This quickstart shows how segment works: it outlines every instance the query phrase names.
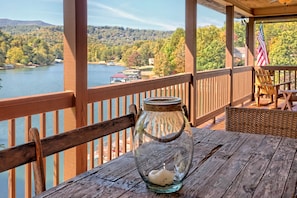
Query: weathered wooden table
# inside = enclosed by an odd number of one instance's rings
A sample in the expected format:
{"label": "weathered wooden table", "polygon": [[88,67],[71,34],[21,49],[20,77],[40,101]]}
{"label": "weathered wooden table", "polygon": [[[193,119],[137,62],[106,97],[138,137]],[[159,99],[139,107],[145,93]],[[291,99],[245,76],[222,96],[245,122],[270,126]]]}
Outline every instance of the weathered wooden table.
{"label": "weathered wooden table", "polygon": [[296,197],[297,167],[297,139],[243,133],[220,131],[214,131],[206,129],[197,129],[193,129],[195,146],[194,155],[192,166],[188,176],[184,181],[184,185],[179,192],[170,194],[157,194],[148,190],[137,172],[132,153],[128,153],[118,158],[78,176],[40,194],[40,197],[138,197],[226,197],[288,197]]}

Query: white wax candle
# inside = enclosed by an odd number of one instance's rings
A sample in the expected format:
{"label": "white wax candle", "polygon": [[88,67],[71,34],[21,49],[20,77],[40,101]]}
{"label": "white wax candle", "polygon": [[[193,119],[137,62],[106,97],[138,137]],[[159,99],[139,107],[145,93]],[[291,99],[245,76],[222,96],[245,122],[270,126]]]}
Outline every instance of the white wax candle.
{"label": "white wax candle", "polygon": [[174,173],[164,168],[159,170],[154,170],[150,171],[150,172],[148,176],[150,182],[158,185],[163,186],[168,185],[173,183],[174,179]]}

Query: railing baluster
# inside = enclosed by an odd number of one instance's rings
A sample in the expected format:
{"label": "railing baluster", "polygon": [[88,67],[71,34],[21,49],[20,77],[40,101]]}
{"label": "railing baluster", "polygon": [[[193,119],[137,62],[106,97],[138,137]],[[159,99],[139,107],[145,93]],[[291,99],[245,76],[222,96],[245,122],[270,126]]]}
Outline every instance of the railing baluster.
{"label": "railing baluster", "polygon": [[[122,131],[122,142],[121,149],[122,153],[126,153],[127,151],[127,131],[126,129]],[[123,113],[128,113],[127,110],[127,96],[124,96],[123,98],[122,107]]]}
{"label": "railing baluster", "polygon": [[[45,138],[46,136],[46,113],[41,113],[40,116],[40,138]],[[45,173],[47,172],[46,169],[47,168],[46,163],[46,158],[44,158],[43,161],[44,169]],[[45,177],[45,182],[46,180],[46,174],[44,175]],[[35,127],[34,125],[33,127]]]}
{"label": "railing baluster", "polygon": [[[94,141],[90,141],[92,142],[89,142],[89,150],[88,154],[89,158],[89,169],[95,168],[94,167]],[[94,124],[94,103],[92,103],[88,105],[89,107],[89,124]]]}
{"label": "railing baluster", "polygon": [[[107,161],[110,161],[112,158],[112,137],[113,136],[109,135],[107,137],[107,146],[104,145],[105,149],[107,149]],[[111,102],[112,104],[112,99],[108,99],[110,100],[107,100],[107,119],[111,119],[112,115],[112,107]]]}
{"label": "railing baluster", "polygon": [[[16,172],[15,168],[8,171],[8,197],[11,198],[15,198],[16,196]],[[15,146],[16,138],[15,134],[16,132],[15,119],[12,119],[8,121],[8,141],[8,146],[11,147]]]}
{"label": "railing baluster", "polygon": [[[27,198],[31,198],[32,196],[32,176],[31,163],[29,163],[25,165],[25,197]],[[31,127],[31,123],[32,119],[31,116],[26,116],[25,119],[25,142],[28,142],[29,140],[29,134],[28,132]]]}
{"label": "railing baluster", "polygon": [[[115,146],[115,150],[114,152],[115,156],[113,157],[117,157],[119,156],[119,152],[120,148],[119,141],[120,141],[119,132],[116,132],[115,135],[115,140],[114,142]],[[118,96],[115,101],[115,117],[119,117],[120,113],[119,110],[120,112],[120,100]]]}
{"label": "railing baluster", "polygon": [[[99,138],[98,141],[98,146],[97,150],[98,156],[98,165],[99,165],[103,164],[105,155],[104,152],[104,147],[103,138]],[[104,110],[103,105],[103,101],[99,101],[98,104],[98,122],[104,121],[103,120],[103,114]]]}
{"label": "railing baluster", "polygon": [[[53,160],[53,164],[54,162],[53,169],[53,185],[55,186],[59,184],[59,177],[60,172],[59,165],[60,167],[59,153],[55,154],[54,153]],[[53,114],[53,135],[55,135],[59,134],[59,111],[54,111]]]}

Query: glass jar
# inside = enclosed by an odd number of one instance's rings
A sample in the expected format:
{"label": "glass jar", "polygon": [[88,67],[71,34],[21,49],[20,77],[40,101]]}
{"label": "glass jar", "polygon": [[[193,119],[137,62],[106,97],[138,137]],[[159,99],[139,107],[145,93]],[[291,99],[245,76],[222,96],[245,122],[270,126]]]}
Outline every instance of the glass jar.
{"label": "glass jar", "polygon": [[139,117],[136,123],[133,135],[133,151],[134,157],[138,171],[143,180],[149,189],[158,193],[169,193],[178,191],[182,187],[182,183],[188,172],[192,163],[193,151],[193,140],[191,127],[183,111],[180,98],[172,97],[153,97],[144,99],[143,110],[139,113]]}

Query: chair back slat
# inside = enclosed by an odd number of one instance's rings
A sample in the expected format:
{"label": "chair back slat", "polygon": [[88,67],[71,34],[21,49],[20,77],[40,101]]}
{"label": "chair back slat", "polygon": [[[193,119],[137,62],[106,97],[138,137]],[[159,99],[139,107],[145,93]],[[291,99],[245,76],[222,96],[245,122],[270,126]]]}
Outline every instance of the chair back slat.
{"label": "chair back slat", "polygon": [[257,68],[256,70],[255,68],[256,78],[256,84],[260,86],[261,86],[261,90],[260,90],[262,94],[274,94],[274,89],[273,84],[270,73],[268,70],[265,70],[261,68]]}
{"label": "chair back slat", "polygon": [[291,111],[284,111],[276,109],[265,109],[253,108],[231,107],[226,107],[226,112],[225,110],[226,115],[225,126],[227,131],[233,131],[250,133],[270,135],[281,136],[286,137],[297,138],[297,112]]}

